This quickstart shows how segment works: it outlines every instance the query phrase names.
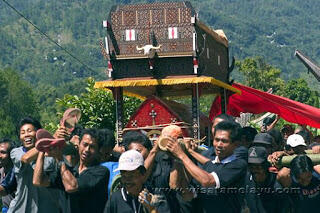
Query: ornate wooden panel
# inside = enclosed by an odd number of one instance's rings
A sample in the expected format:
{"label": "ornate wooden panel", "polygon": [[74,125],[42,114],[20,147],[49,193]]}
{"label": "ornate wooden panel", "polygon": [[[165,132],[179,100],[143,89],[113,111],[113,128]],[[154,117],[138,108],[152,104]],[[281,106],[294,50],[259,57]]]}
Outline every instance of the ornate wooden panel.
{"label": "ornate wooden panel", "polygon": [[165,24],[164,14],[165,12],[163,8],[162,9],[158,9],[150,10],[151,19],[152,21],[152,25],[161,25]]}
{"label": "ornate wooden panel", "polygon": [[121,17],[121,12],[117,11],[119,12],[112,12],[111,15],[111,22],[113,26],[120,26],[121,24],[121,19],[122,15]]}
{"label": "ornate wooden panel", "polygon": [[136,11],[123,11],[123,21],[124,19],[123,25],[128,26],[134,27],[132,26],[136,25]]}
{"label": "ornate wooden panel", "polygon": [[147,10],[142,10],[138,12],[138,18],[139,26],[149,27],[149,20],[150,22],[149,15],[149,11]]}
{"label": "ornate wooden panel", "polygon": [[172,9],[167,9],[166,22],[169,25],[176,24],[180,23],[179,22],[178,16],[179,18],[178,9],[176,8],[170,8]]}
{"label": "ornate wooden panel", "polygon": [[190,23],[191,19],[191,9],[187,8],[184,8],[180,10],[181,23]]}
{"label": "ornate wooden panel", "polygon": [[[111,61],[113,65],[113,78],[120,78],[155,75],[160,76],[156,73],[161,73],[161,76],[172,75],[186,75],[194,74],[211,76],[226,82],[228,74],[228,47],[217,40],[219,36],[209,28],[203,24],[199,28],[195,12],[190,3],[186,2],[158,2],[158,3],[127,5],[120,5],[113,8],[109,15],[109,21],[112,27],[108,29],[108,44],[111,54]],[[195,66],[199,68],[194,67],[193,60],[197,60]],[[155,51],[151,49],[158,47]],[[143,50],[136,50],[143,47]],[[197,69],[197,73],[193,70]],[[192,19],[197,21],[192,22]]]}

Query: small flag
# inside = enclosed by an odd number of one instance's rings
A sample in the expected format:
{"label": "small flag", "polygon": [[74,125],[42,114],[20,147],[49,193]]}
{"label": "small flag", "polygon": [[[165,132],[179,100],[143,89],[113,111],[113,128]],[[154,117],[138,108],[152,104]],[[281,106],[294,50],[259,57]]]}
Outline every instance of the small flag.
{"label": "small flag", "polygon": [[108,71],[113,71],[112,65],[110,61],[108,61]]}
{"label": "small flag", "polygon": [[177,27],[169,27],[168,30],[168,38],[171,39],[177,39],[178,37],[178,32]]}
{"label": "small flag", "polygon": [[108,23],[105,19],[103,22],[103,27],[106,28],[108,27]]}
{"label": "small flag", "polygon": [[134,29],[129,29],[131,30],[126,30],[126,41],[135,41],[136,40],[135,31]]}
{"label": "small flag", "polygon": [[194,56],[193,60],[194,74],[197,74],[198,65],[198,61]]}

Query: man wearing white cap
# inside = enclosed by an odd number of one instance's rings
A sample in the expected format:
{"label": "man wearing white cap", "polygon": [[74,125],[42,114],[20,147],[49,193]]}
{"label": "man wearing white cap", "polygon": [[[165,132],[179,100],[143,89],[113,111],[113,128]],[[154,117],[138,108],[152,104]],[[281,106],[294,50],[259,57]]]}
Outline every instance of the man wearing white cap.
{"label": "man wearing white cap", "polygon": [[288,154],[305,154],[305,149],[306,151],[307,146],[304,139],[301,135],[297,134],[293,134],[289,136],[287,140],[287,144],[288,152],[294,152]]}
{"label": "man wearing white cap", "polygon": [[[282,156],[287,155],[291,155],[298,154],[296,155],[306,154],[305,150],[307,149],[307,146],[304,139],[301,135],[297,134],[293,134],[288,137],[286,146],[285,147],[285,151],[279,151],[274,153],[268,157],[269,161],[272,162],[273,165],[277,165]],[[288,187],[291,183],[290,173],[290,169],[283,167],[278,173],[277,178],[279,181],[283,186]],[[314,169],[319,172],[320,167],[315,165]]]}
{"label": "man wearing white cap", "polygon": [[143,185],[145,181],[145,176],[146,170],[144,166],[144,162],[143,157],[138,151],[134,150],[130,150],[123,153],[122,154],[119,159],[119,165],[117,171],[121,170],[120,171],[121,177],[121,181],[123,186],[120,190],[115,192],[111,194],[111,198],[107,202],[104,212],[107,213],[133,212],[135,213],[146,212],[157,212],[154,206],[151,205],[151,196],[146,189],[143,189]]}
{"label": "man wearing white cap", "polygon": [[288,137],[287,142],[285,146],[285,150],[283,151],[279,151],[275,152],[270,155],[269,155],[268,159],[273,165],[277,165],[282,156],[286,155],[301,154],[306,154],[305,150],[307,149],[307,146],[302,136],[298,134],[293,134]]}

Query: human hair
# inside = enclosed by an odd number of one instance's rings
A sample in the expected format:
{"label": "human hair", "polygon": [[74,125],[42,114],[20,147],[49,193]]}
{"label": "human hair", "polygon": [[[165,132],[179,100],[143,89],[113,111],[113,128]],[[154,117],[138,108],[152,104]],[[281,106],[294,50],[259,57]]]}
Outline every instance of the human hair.
{"label": "human hair", "polygon": [[39,121],[29,116],[27,117],[26,117],[20,120],[19,122],[16,130],[18,137],[20,137],[20,131],[21,127],[25,125],[25,124],[29,124],[33,125],[34,129],[35,127],[36,132],[37,130],[42,128],[42,127]]}
{"label": "human hair", "polygon": [[10,155],[11,150],[14,148],[15,148],[16,145],[14,141],[8,138],[1,138],[0,140],[0,144],[7,143],[9,144],[9,146],[7,151]]}
{"label": "human hair", "polygon": [[84,128],[82,126],[78,124],[76,124],[73,130],[70,135],[70,139],[71,138],[76,135],[80,137]]}
{"label": "human hair", "polygon": [[281,130],[282,133],[288,132],[286,133],[293,134],[294,132],[294,127],[293,129],[292,125],[288,124],[287,124],[283,125],[283,126]]}
{"label": "human hair", "polygon": [[[272,144],[273,148],[280,149],[284,148],[283,147],[283,137],[279,129],[275,128],[273,128],[270,130],[266,132],[271,135],[273,137],[275,144]],[[273,146],[278,146],[276,147]]]}
{"label": "human hair", "polygon": [[93,128],[87,128],[89,129],[84,129],[81,134],[80,139],[81,142],[84,135],[90,135],[92,139],[93,138],[94,138],[97,144],[98,144],[98,146],[99,150],[102,146],[102,142],[100,138],[99,139],[99,134],[97,129]]}
{"label": "human hair", "polygon": [[320,135],[318,135],[313,138],[313,142],[315,142],[319,143],[320,141]]}
{"label": "human hair", "polygon": [[273,116],[271,117],[267,117],[263,119],[263,125],[268,126],[270,125],[275,121],[276,117],[277,116]]}
{"label": "human hair", "polygon": [[99,137],[102,142],[102,147],[106,147],[112,149],[114,148],[115,144],[115,138],[113,132],[111,130],[104,128],[106,129],[100,129],[98,130],[99,134]]}
{"label": "human hair", "polygon": [[301,135],[305,141],[306,144],[310,144],[311,142],[311,137],[310,133],[306,130],[304,130],[304,129],[296,133],[297,134]]}
{"label": "human hair", "polygon": [[122,143],[126,150],[128,150],[129,145],[134,142],[134,143],[138,143],[145,147],[146,149],[151,150],[152,148],[152,144],[148,137],[145,135],[139,132],[135,131],[130,131],[126,133],[125,133],[123,137]]}
{"label": "human hair", "polygon": [[231,116],[227,114],[221,113],[223,114],[220,114],[215,117],[214,118],[212,122],[214,123],[215,119],[219,118],[220,119],[224,120],[225,121],[234,122],[234,118]]}
{"label": "human hair", "polygon": [[240,124],[237,123],[233,121],[234,122],[227,121],[223,121],[219,123],[218,123],[215,128],[214,133],[214,137],[216,134],[216,132],[221,130],[226,131],[230,131],[230,136],[231,142],[241,141],[241,128]]}
{"label": "human hair", "polygon": [[258,134],[257,130],[255,128],[247,126],[248,127],[243,127],[241,130],[241,137],[245,137],[246,141],[251,142],[253,141],[256,134]]}
{"label": "human hair", "polygon": [[140,172],[140,174],[144,175],[146,172],[146,168],[144,166],[140,166],[136,169]]}
{"label": "human hair", "polygon": [[291,161],[290,165],[291,171],[291,175],[296,178],[301,174],[305,172],[310,172],[312,173],[314,171],[313,166],[312,160],[306,155],[298,155]]}

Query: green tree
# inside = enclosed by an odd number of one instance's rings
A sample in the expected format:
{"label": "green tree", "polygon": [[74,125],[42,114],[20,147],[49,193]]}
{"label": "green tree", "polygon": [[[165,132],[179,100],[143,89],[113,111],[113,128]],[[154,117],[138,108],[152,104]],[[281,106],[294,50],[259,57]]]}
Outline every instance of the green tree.
{"label": "green tree", "polygon": [[244,81],[243,83],[248,86],[264,91],[266,91],[270,88],[274,89],[274,93],[291,99],[296,101],[317,107],[319,107],[319,93],[315,90],[311,90],[308,85],[307,81],[301,78],[289,80],[285,84],[283,79],[280,78],[281,70],[274,68],[270,65],[266,64],[260,56],[255,58],[247,58],[242,61],[237,61],[236,63],[239,73],[243,74]]}
{"label": "green tree", "polygon": [[236,61],[236,66],[239,72],[244,75],[244,84],[251,87],[264,91],[268,91],[271,87],[277,94],[283,90],[284,85],[284,81],[280,78],[281,70],[275,68],[270,65],[269,65],[260,57],[257,57],[253,58],[247,58],[242,61]]}
{"label": "green tree", "polygon": [[[216,94],[212,95],[204,95],[200,96],[199,100],[199,104],[200,112],[204,114],[205,116],[209,116],[209,111],[210,113],[211,106],[216,96]],[[190,96],[184,97],[175,97],[167,98],[170,100],[175,101],[182,104],[192,107],[192,100],[191,94]]]}
{"label": "green tree", "polygon": [[41,118],[38,112],[38,104],[34,95],[33,91],[28,83],[20,78],[18,74],[14,70],[7,68],[9,69],[0,70],[0,96],[1,100],[0,105],[0,115],[1,119],[0,130],[0,137],[3,136],[14,138],[15,134],[15,127],[21,118],[27,116],[31,116],[37,119]]}
{"label": "green tree", "polygon": [[56,102],[57,98],[62,98],[66,94],[80,95],[81,93],[86,91],[85,89],[87,80],[77,79],[79,80],[70,81],[72,82],[63,83],[58,87],[53,86],[49,84],[40,84],[35,92],[39,103],[41,118],[41,122],[46,123],[52,122],[53,123],[58,123],[59,121],[59,117],[57,117],[57,107]]}
{"label": "green tree", "polygon": [[[67,94],[61,99],[57,99],[58,113],[61,117],[65,109],[72,107],[75,107],[80,109],[82,113],[80,124],[85,127],[108,128],[114,130],[115,128],[115,103],[111,92],[100,89],[94,88],[95,82],[93,78],[89,78],[87,82],[86,92],[82,93],[78,96],[79,95],[73,95]],[[126,123],[132,114],[140,104],[142,102],[138,99],[124,96],[124,122]],[[52,124],[48,126],[52,126]]]}
{"label": "green tree", "polygon": [[313,90],[310,89],[307,83],[304,79],[300,78],[298,79],[294,79],[287,82],[282,93],[283,95],[284,96],[296,101],[310,105],[317,107],[319,107],[319,94],[317,91]]}

